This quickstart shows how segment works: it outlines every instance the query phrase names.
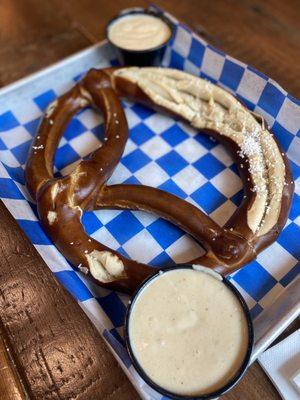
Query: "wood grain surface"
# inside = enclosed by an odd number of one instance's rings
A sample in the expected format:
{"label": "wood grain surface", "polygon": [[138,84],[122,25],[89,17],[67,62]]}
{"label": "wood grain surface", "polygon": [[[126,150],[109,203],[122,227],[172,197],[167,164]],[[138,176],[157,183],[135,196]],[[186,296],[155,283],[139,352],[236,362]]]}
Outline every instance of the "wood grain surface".
{"label": "wood grain surface", "polygon": [[[21,231],[5,208],[1,206],[0,213],[1,226],[0,231],[0,250],[1,258],[0,281],[0,311],[3,341],[10,349],[12,357],[16,364],[15,368],[10,362],[11,372],[7,377],[6,389],[1,389],[3,381],[0,385],[0,399],[17,399],[23,397],[5,397],[5,391],[12,387],[15,392],[22,392],[21,386],[13,385],[16,370],[23,383],[23,389],[30,399],[81,399],[135,399],[137,395],[96,330],[77,304],[53,276],[29,241]],[[0,351],[5,352],[3,345]]]}
{"label": "wood grain surface", "polygon": [[[135,400],[138,396],[99,335],[76,303],[58,283],[2,204],[0,205],[0,400],[22,399],[28,397],[32,399]],[[156,4],[174,14],[211,43],[235,57],[257,68],[280,83],[285,89],[295,96],[300,96],[300,33],[299,24],[300,4],[299,0],[266,0],[262,2],[258,0],[187,0],[183,1],[157,0]],[[149,5],[147,0],[116,0],[112,1],[98,0],[0,0],[0,87],[31,73],[86,47],[93,42],[103,39],[105,23],[123,8]],[[229,400],[258,400],[263,399],[278,400],[279,396],[256,362],[248,371],[242,382],[223,398]]]}

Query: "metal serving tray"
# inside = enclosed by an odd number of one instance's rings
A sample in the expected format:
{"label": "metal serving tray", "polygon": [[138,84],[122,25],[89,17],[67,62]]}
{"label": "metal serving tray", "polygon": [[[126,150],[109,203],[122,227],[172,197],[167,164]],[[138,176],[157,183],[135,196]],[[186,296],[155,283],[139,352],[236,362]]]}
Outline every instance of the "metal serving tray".
{"label": "metal serving tray", "polygon": [[[106,42],[101,42],[35,74],[27,77],[0,90],[0,188],[0,197],[8,209],[23,229],[56,276],[78,301],[81,306],[104,337],[123,368],[140,393],[143,398],[159,399],[161,396],[149,389],[137,375],[130,364],[122,343],[122,319],[128,298],[91,285],[81,274],[76,273],[44,235],[35,215],[22,179],[22,172],[30,142],[45,108],[49,102],[72,86],[81,74],[92,67],[104,67],[115,63],[113,52]],[[232,279],[245,298],[253,312],[255,335],[255,345],[252,357],[253,362],[300,313],[300,291],[299,264],[293,251],[281,240],[266,256],[260,257],[251,271],[257,271],[257,275],[248,275],[250,266],[245,275],[234,274]],[[177,27],[175,41],[166,53],[163,64],[185,69],[194,73],[199,73],[201,67],[197,63],[197,52],[203,52],[201,72],[208,78],[238,93],[243,92],[243,97],[247,99],[247,94],[241,90],[230,88],[230,81],[226,77],[226,63],[228,59],[245,70],[238,88],[247,88],[247,78],[263,80],[267,86],[271,81],[241,63],[224,55],[223,72],[220,70],[221,54],[197,37],[185,27],[174,20]],[[168,145],[168,153],[174,149],[168,141],[168,132],[173,130],[179,135],[186,135],[186,140],[194,141],[195,132],[183,124],[158,115],[142,107],[125,102],[124,105],[132,135],[136,135],[136,127],[142,131],[143,143],[134,138],[130,140],[130,144],[138,153],[143,150],[149,158],[152,150],[147,151],[143,145],[148,140],[161,141],[161,136],[165,138],[164,146]],[[74,166],[79,158],[95,147],[98,135],[97,129],[101,126],[101,117],[95,118],[90,111],[81,113],[68,131],[67,138],[62,140],[58,151],[62,160],[71,148],[73,159],[68,156],[66,162]],[[161,254],[167,254],[169,258],[180,258],[180,252],[195,251],[196,245],[190,243],[185,235],[179,233],[169,247],[161,242],[149,227],[158,222],[145,214],[131,213],[132,221],[143,225],[141,230],[145,236],[140,236],[140,231],[126,242],[136,243],[137,248],[146,237],[153,248],[160,246]],[[123,218],[121,212],[109,211],[102,217],[99,213],[95,213],[97,219],[84,222],[94,237],[104,238],[107,243],[116,248],[120,247],[131,255],[131,246],[126,246],[115,231],[114,218]],[[216,165],[222,162],[222,170],[234,177],[228,156],[217,144],[209,141],[196,144],[203,153],[202,156],[216,157]],[[143,173],[137,175],[125,161],[122,168],[112,177],[117,181],[127,181],[138,175],[141,182]],[[274,260],[273,252],[283,256],[285,264],[279,271],[269,266],[266,257]],[[185,168],[193,163],[194,153],[186,150],[185,146],[176,149],[180,157],[186,157]],[[256,108],[271,122],[276,123],[277,119],[271,116],[272,110],[267,113],[259,102]],[[264,288],[257,289],[263,278],[262,271],[269,275]],[[294,101],[277,84],[272,83],[290,102]],[[56,166],[64,172],[68,170],[58,157]],[[289,220],[289,224],[299,225],[299,216]],[[217,187],[221,192],[224,205],[228,200],[222,192],[222,185]],[[289,157],[297,167],[293,148]],[[132,148],[125,148],[125,158],[132,153]],[[254,93],[249,85],[249,96],[254,102]],[[200,186],[208,182],[216,182],[208,176]],[[187,200],[197,202],[190,192]],[[247,279],[254,279],[254,283],[249,287]],[[82,144],[90,140],[92,148]],[[168,170],[161,172],[161,165],[159,175],[163,176]],[[200,173],[205,176],[206,171],[200,169]],[[180,188],[180,180],[175,180]]]}

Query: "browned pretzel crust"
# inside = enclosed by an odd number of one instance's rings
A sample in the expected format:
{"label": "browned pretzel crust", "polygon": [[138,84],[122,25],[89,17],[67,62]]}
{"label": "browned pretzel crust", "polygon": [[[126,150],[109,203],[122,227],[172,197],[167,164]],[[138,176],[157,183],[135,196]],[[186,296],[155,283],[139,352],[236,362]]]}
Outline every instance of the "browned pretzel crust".
{"label": "browned pretzel crust", "polygon": [[[128,68],[110,69],[90,70],[87,75],[68,92],[49,106],[32,145],[26,168],[26,182],[30,193],[37,202],[39,215],[44,228],[62,254],[81,271],[92,276],[100,285],[130,293],[148,276],[154,272],[152,267],[129,259],[89,237],[81,224],[81,217],[84,210],[111,208],[143,210],[157,214],[177,225],[203,245],[207,252],[204,256],[187,262],[210,267],[224,274],[230,273],[254,259],[259,252],[275,240],[287,220],[294,186],[287,159],[272,135],[264,126],[264,121],[259,121],[232,96],[221,88],[188,74],[176,70],[155,68]],[[244,184],[244,200],[225,226],[221,227],[195,206],[169,193],[151,187],[135,185],[105,185],[121,158],[128,136],[128,128],[124,112],[118,97],[125,97],[180,116],[198,128],[222,142],[235,158]],[[103,145],[92,153],[88,160],[84,160],[66,177],[56,179],[53,175],[53,158],[60,139],[67,124],[75,113],[89,104],[103,112],[105,123],[105,137]],[[119,228],[126,229],[126,225]]]}

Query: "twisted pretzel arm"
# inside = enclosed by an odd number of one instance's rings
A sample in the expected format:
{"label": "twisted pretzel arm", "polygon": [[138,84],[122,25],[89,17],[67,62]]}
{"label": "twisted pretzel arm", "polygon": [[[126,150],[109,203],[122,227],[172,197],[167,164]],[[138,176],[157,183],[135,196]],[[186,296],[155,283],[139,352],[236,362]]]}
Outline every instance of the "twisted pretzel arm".
{"label": "twisted pretzel arm", "polygon": [[[211,260],[208,266],[218,267],[227,265],[227,272],[239,267],[241,262],[245,263],[247,259],[250,260],[254,257],[253,253],[254,251],[246,239],[235,233],[221,227],[199,209],[193,205],[171,194],[161,190],[147,186],[133,185],[112,185],[104,187],[98,196],[95,209],[100,209],[109,208],[138,210],[147,211],[160,216],[176,225],[196,239],[207,251]],[[241,260],[241,252],[244,258]]]}
{"label": "twisted pretzel arm", "polygon": [[82,97],[79,84],[77,85],[58,100],[53,103],[49,106],[39,127],[38,132],[32,144],[26,166],[25,175],[27,187],[34,200],[36,200],[39,189],[47,182],[53,178],[53,160],[60,139],[70,119],[82,108],[88,104],[88,100]]}
{"label": "twisted pretzel arm", "polygon": [[[85,273],[91,270],[94,280],[115,289],[130,292],[153,271],[151,267],[141,265],[120,255],[116,256],[115,252],[88,236],[81,223],[82,211],[93,209],[98,191],[111,175],[117,164],[123,152],[128,136],[127,122],[120,102],[110,84],[109,77],[105,72],[92,70],[82,81],[48,108],[33,144],[26,167],[26,177],[27,185],[32,197],[36,199],[40,218],[45,229],[57,247],[73,265],[77,266]],[[103,111],[105,126],[105,140],[103,145],[92,154],[89,159],[82,161],[68,176],[57,179],[53,179],[53,159],[56,147],[64,129],[72,116],[79,110],[89,104]]]}

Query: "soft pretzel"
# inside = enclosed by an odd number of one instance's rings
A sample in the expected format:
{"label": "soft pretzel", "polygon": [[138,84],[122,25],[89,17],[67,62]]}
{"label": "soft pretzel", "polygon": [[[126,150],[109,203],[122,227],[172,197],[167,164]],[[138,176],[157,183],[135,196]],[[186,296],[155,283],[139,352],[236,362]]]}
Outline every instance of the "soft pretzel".
{"label": "soft pretzel", "polygon": [[[225,275],[241,267],[256,257],[258,253],[275,240],[286,222],[290,207],[294,186],[287,159],[273,135],[266,126],[262,118],[254,115],[233,96],[221,88],[205,80],[174,69],[125,67],[114,69],[92,70],[68,92],[49,106],[32,145],[26,168],[26,180],[29,191],[37,203],[39,216],[45,230],[62,254],[81,271],[89,275],[101,285],[130,293],[147,277],[154,272],[152,267],[129,259],[105,246],[87,235],[81,223],[81,217],[84,210],[111,208],[141,210],[152,212],[172,222],[194,237],[206,250],[206,254],[186,263],[195,263],[212,268]],[[223,228],[195,206],[169,193],[151,187],[136,185],[105,185],[121,158],[128,136],[128,129],[125,115],[120,103],[119,97],[135,100],[181,117],[193,126],[221,141],[234,157],[244,184],[244,197],[241,204]],[[67,176],[60,178],[53,177],[53,160],[57,146],[67,124],[75,113],[90,104],[104,113],[105,135],[103,145],[84,160]]]}

